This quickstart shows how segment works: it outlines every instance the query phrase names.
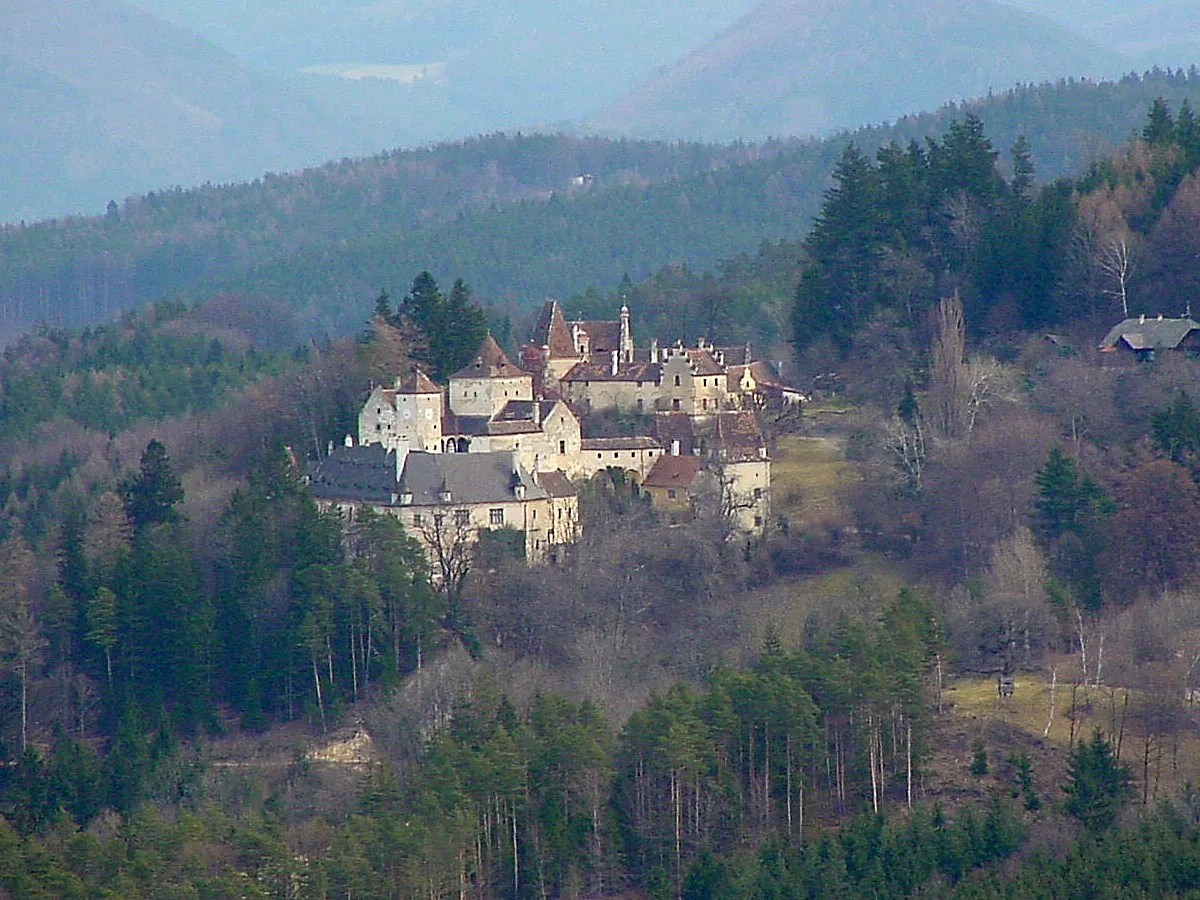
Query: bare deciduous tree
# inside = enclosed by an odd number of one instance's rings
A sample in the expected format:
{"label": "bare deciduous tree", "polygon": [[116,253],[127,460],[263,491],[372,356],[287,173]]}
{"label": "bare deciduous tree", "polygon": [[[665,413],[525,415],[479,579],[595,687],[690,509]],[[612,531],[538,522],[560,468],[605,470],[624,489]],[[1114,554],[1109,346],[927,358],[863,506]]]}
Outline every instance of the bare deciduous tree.
{"label": "bare deciduous tree", "polygon": [[964,410],[968,378],[965,360],[965,325],[961,298],[957,293],[940,301],[936,311],[936,329],[932,340],[929,397],[931,425],[939,436],[949,438],[958,437],[965,417]]}

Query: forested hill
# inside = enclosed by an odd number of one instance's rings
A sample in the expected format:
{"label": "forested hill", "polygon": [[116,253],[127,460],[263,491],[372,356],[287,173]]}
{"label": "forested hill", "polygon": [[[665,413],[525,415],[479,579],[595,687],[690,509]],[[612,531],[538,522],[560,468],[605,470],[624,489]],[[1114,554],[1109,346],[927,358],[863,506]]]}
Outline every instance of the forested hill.
{"label": "forested hill", "polygon": [[868,153],[885,144],[938,135],[967,108],[981,118],[995,147],[1006,147],[1025,133],[1040,179],[1079,171],[1136,132],[1152,98],[1162,95],[1175,107],[1184,99],[1200,100],[1200,75],[1154,72],[1115,83],[1070,82],[1033,86],[819,142],[778,142],[724,147],[548,137],[497,136],[424,150],[399,152],[240,185],[154,193],[111,207],[106,216],[10,228],[0,235],[1,332],[10,337],[40,320],[69,325],[89,323],[166,295],[198,300],[226,290],[280,299],[296,307],[313,333],[358,327],[364,306],[381,286],[399,289],[421,268],[441,278],[462,275],[483,300],[511,313],[526,310],[546,296],[565,296],[590,286],[615,286],[624,272],[637,279],[671,262],[701,269],[767,241],[805,234],[842,150],[852,140]]}

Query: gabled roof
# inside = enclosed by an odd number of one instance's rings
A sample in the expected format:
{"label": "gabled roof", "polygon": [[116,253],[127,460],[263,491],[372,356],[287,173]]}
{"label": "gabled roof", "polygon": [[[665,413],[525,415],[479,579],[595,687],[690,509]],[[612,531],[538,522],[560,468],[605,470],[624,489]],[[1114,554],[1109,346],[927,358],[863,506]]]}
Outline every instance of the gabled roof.
{"label": "gabled roof", "polygon": [[1128,318],[1112,328],[1101,343],[1099,349],[1106,352],[1114,350],[1119,342],[1123,342],[1131,349],[1136,351],[1147,350],[1163,350],[1176,349],[1193,330],[1200,329],[1200,324],[1190,318],[1150,318],[1141,316],[1136,318]]}
{"label": "gabled roof", "polygon": [[764,360],[759,360],[746,365],[737,365],[729,366],[727,371],[731,386],[740,381],[745,371],[749,370],[752,378],[758,385],[776,387],[783,389],[795,390],[784,382],[773,364]]}
{"label": "gabled roof", "polygon": [[308,464],[309,486],[311,495],[318,499],[350,500],[383,504],[390,504],[399,490],[396,474],[396,463],[394,451],[384,449],[380,443],[365,446],[337,447],[329,457]]}
{"label": "gabled roof", "polygon": [[578,355],[572,336],[571,330],[564,319],[561,308],[556,300],[548,300],[544,305],[534,329],[532,343],[538,347],[547,347],[551,358],[570,358]]}
{"label": "gabled roof", "polygon": [[685,455],[674,456],[665,455],[659,457],[642,483],[643,487],[672,488],[689,489],[700,470],[700,457]]}
{"label": "gabled roof", "polygon": [[489,333],[485,338],[474,358],[467,366],[452,375],[451,379],[529,377],[527,373],[512,364],[504,352]]}
{"label": "gabled roof", "polygon": [[762,460],[767,458],[765,454],[766,442],[759,425],[757,417],[753,411],[741,411],[721,413],[716,418],[716,448],[725,460],[732,462],[742,462]]}
{"label": "gabled roof", "polygon": [[621,349],[621,332],[620,321],[610,321],[593,320],[589,321],[573,321],[568,324],[573,327],[577,326],[587,333],[589,338],[589,348],[591,352],[601,352]]}
{"label": "gabled roof", "polygon": [[692,366],[695,375],[704,376],[720,375],[725,373],[724,367],[720,365],[708,350],[698,349],[687,349],[687,356]]}
{"label": "gabled roof", "polygon": [[396,392],[406,394],[441,394],[441,389],[419,367],[414,365],[408,373],[397,380]]}
{"label": "gabled roof", "polygon": [[435,454],[412,451],[407,457],[401,481],[403,491],[412,494],[412,506],[433,506],[446,505],[441,498],[443,491],[450,493],[449,505],[468,505],[488,503],[512,502],[516,499],[514,489],[517,484],[525,485],[525,500],[544,499],[550,496],[547,490],[537,484],[529,474],[519,467],[514,473],[512,453],[504,452]]}

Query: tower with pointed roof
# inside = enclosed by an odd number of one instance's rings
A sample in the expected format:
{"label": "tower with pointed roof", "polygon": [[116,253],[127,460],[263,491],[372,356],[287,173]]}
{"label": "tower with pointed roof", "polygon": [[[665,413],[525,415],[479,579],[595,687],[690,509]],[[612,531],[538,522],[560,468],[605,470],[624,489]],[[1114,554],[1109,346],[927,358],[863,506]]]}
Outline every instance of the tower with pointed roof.
{"label": "tower with pointed roof", "polygon": [[451,411],[457,416],[481,416],[490,418],[497,415],[512,400],[533,401],[533,376],[513,364],[489,333],[470,363],[449,378],[449,403]]}
{"label": "tower with pointed roof", "polygon": [[358,427],[360,445],[381,444],[388,450],[394,450],[403,442],[416,451],[440,452],[443,435],[443,399],[441,389],[418,367],[414,366],[407,374],[397,378],[393,388],[376,387],[360,411]]}

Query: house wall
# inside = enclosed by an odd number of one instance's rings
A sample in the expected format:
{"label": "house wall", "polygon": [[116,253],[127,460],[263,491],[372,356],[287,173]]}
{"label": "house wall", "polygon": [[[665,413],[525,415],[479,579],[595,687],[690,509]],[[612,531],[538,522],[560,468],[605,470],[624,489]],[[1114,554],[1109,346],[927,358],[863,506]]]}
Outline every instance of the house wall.
{"label": "house wall", "polygon": [[360,445],[380,443],[389,450],[394,450],[399,442],[407,441],[412,448],[430,452],[440,452],[442,437],[442,398],[440,394],[395,394],[378,387],[364,404],[359,414],[358,437]]}
{"label": "house wall", "polygon": [[602,450],[581,450],[574,472],[565,470],[570,478],[588,478],[610,467],[619,467],[632,474],[639,483],[643,480],[659,457],[665,452],[660,448],[638,449]]}
{"label": "house wall", "polygon": [[[450,504],[435,506],[381,506],[354,501],[318,500],[319,509],[336,511],[347,523],[357,520],[363,506],[371,506],[376,513],[400,519],[408,535],[415,539],[430,562],[434,564],[433,541],[437,539],[437,527],[442,529],[443,540],[454,541],[457,527],[455,518],[461,510],[468,517],[463,525],[468,545],[477,542],[482,531],[511,527],[525,532],[525,556],[530,565],[546,563],[552,547],[573,540],[575,531],[566,529],[565,523],[567,515],[576,530],[578,526],[578,507],[576,497],[559,499],[547,498],[476,504]],[[492,522],[493,510],[499,511],[501,522]],[[441,526],[437,524],[436,516],[441,516]],[[560,517],[559,508],[564,510]]]}
{"label": "house wall", "polygon": [[730,493],[728,505],[734,526],[740,531],[753,534],[762,534],[770,522],[770,483],[771,473],[769,460],[724,463],[723,472],[726,488]]}
{"label": "house wall", "polygon": [[450,383],[449,403],[455,415],[493,417],[511,400],[533,400],[532,376],[524,374],[509,378],[451,378]]}
{"label": "house wall", "polygon": [[643,487],[643,492],[649,496],[652,504],[666,523],[671,524],[678,524],[692,520],[694,516],[694,510],[690,493],[683,487],[674,488],[656,487]]}

